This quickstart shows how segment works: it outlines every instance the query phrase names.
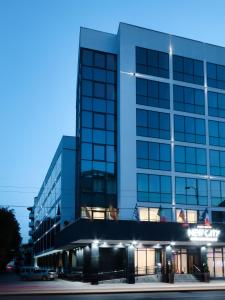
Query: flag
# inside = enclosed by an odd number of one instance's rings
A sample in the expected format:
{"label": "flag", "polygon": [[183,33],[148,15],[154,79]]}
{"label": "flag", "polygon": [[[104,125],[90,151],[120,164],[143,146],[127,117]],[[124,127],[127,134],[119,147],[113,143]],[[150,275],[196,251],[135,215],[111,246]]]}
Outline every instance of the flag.
{"label": "flag", "polygon": [[83,210],[85,214],[85,216],[86,218],[91,219],[91,215],[90,210],[87,210],[89,209],[85,206],[84,208],[83,206]]}
{"label": "flag", "polygon": [[159,216],[160,220],[160,222],[166,222],[167,220],[166,221],[166,217],[163,213],[163,210],[160,204],[160,207],[159,207],[157,215]]}
{"label": "flag", "polygon": [[184,224],[186,221],[185,213],[183,209],[181,209],[179,215],[180,220],[181,219]]}
{"label": "flag", "polygon": [[185,211],[182,209],[181,209],[178,217],[182,219],[182,227],[186,227],[185,228],[189,226],[185,215]]}
{"label": "flag", "polygon": [[113,220],[117,220],[118,215],[117,210],[118,209],[114,208],[111,204],[109,207],[110,218]]}
{"label": "flag", "polygon": [[210,226],[209,218],[208,209],[206,208],[202,214],[200,221],[204,222],[205,227],[206,226]]}
{"label": "flag", "polygon": [[133,216],[136,221],[139,221],[139,213],[138,206],[137,203],[134,209]]}

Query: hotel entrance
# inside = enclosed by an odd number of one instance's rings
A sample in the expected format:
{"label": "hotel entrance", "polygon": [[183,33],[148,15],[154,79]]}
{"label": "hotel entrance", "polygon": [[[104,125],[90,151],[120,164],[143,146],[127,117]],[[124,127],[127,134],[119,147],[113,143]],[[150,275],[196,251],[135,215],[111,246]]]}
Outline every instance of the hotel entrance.
{"label": "hotel entrance", "polygon": [[[135,275],[146,275],[155,274],[159,271],[158,266],[165,264],[166,266],[165,257],[165,248],[155,249],[157,248],[136,248],[135,253]],[[179,274],[192,274],[198,272],[200,269],[200,248],[173,248],[172,253],[172,262],[174,273]]]}
{"label": "hotel entrance", "polygon": [[161,249],[147,248],[136,248],[135,253],[135,274],[138,275],[148,275],[155,274],[157,270],[157,266],[160,262],[161,264]]}
{"label": "hotel entrance", "polygon": [[190,274],[195,273],[199,270],[200,266],[200,249],[196,248],[179,248],[173,250],[173,258],[174,272],[178,274],[185,274],[189,273]]}

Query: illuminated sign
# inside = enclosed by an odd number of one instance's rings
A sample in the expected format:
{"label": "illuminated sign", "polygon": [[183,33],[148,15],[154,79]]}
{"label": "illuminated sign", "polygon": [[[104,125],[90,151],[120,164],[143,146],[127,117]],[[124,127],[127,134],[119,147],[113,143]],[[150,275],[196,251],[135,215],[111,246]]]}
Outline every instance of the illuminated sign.
{"label": "illuminated sign", "polygon": [[191,241],[208,242],[217,242],[220,234],[220,230],[212,228],[211,226],[198,226],[194,228],[190,228],[187,230],[187,234]]}

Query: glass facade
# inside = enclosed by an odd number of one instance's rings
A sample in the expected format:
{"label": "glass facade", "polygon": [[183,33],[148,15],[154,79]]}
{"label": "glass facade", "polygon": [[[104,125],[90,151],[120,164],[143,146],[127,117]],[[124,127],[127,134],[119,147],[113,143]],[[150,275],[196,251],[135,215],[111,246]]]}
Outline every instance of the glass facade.
{"label": "glass facade", "polygon": [[177,177],[175,178],[176,188],[176,204],[193,205],[208,205],[208,197],[207,180],[203,179],[191,178],[187,177]]}
{"label": "glass facade", "polygon": [[137,191],[138,197],[137,201],[142,202],[164,203],[171,203],[172,199],[172,195],[171,178],[170,176],[156,175],[141,174],[137,174]]}
{"label": "glass facade", "polygon": [[205,104],[204,91],[199,89],[192,88],[183,86],[174,85],[173,88],[174,105],[174,109],[178,111],[188,112],[198,114],[204,115],[205,113]]}
{"label": "glass facade", "polygon": [[171,170],[171,153],[170,146],[169,144],[165,144],[150,142],[141,141],[137,141],[137,167],[140,168],[147,169],[164,170],[168,171]]}
{"label": "glass facade", "polygon": [[175,80],[202,85],[204,84],[204,76],[203,65],[203,61],[198,60],[179,56],[175,55],[173,55],[173,79]]}
{"label": "glass facade", "polygon": [[220,176],[225,176],[225,151],[210,150],[209,155],[210,153],[210,173],[211,175]]}
{"label": "glass facade", "polygon": [[210,145],[218,146],[223,147],[225,147],[225,122],[214,121],[210,120],[208,124],[209,126],[209,141]]}
{"label": "glass facade", "polygon": [[211,198],[212,206],[217,207],[225,207],[225,181],[213,180],[211,180],[210,184],[211,194]]}
{"label": "glass facade", "polygon": [[160,77],[168,78],[169,76],[169,57],[168,53],[137,47],[136,48],[136,72],[155,76]]}
{"label": "glass facade", "polygon": [[136,80],[136,98],[137,104],[155,107],[170,109],[170,95],[169,84],[167,83],[160,82],[149,80],[138,78]]}
{"label": "glass facade", "polygon": [[217,93],[208,91],[208,112],[209,116],[224,118],[225,118],[225,94]]}
{"label": "glass facade", "polygon": [[141,109],[137,109],[137,135],[140,136],[156,138],[165,139],[170,139],[170,116],[168,113],[164,113],[146,110]]}
{"label": "glass facade", "polygon": [[211,87],[221,89],[225,89],[225,66],[215,64],[207,62],[207,83],[209,87]]}
{"label": "glass facade", "polygon": [[[163,79],[152,79],[136,76],[136,102],[139,106],[136,110],[136,133],[137,137],[136,146],[136,168],[142,170],[140,175],[137,169],[137,200],[145,202],[162,203],[171,203],[171,186],[167,183],[168,190],[164,193],[160,184],[160,178],[166,178],[170,182],[173,175],[175,180],[174,203],[178,205],[176,221],[179,222],[179,217],[180,206],[184,207],[186,219],[191,219],[187,222],[193,223],[197,222],[202,213],[201,207],[224,207],[224,184],[225,180],[221,177],[225,176],[225,146],[225,123],[214,117],[225,118],[225,93],[208,90],[204,88],[204,68],[202,60],[179,56],[148,49],[136,47],[136,72],[158,77],[169,78],[169,63],[170,57],[173,65],[173,80],[184,82],[179,84],[172,84]],[[207,74],[206,83],[209,87],[225,89],[225,66],[217,65],[207,62]],[[223,211],[212,211],[212,220],[225,221]],[[145,212],[142,206],[143,219],[157,221],[157,218],[151,218],[149,214],[149,207]],[[219,177],[212,180],[206,179],[206,175]],[[174,114],[167,113],[164,109],[170,110],[173,106]],[[170,98],[170,88],[173,89],[173,99]],[[204,106],[208,98],[208,109]],[[155,174],[143,174],[151,171]],[[146,105],[155,108],[147,109]],[[154,139],[161,139],[160,143]],[[192,87],[193,84],[200,87]],[[140,105],[145,106],[141,110]],[[196,211],[196,206],[200,207]],[[218,149],[213,147],[222,147]],[[174,160],[174,166],[171,165]]]}
{"label": "glass facade", "polygon": [[206,154],[206,150],[202,148],[198,148],[183,146],[175,146],[175,168],[176,172],[192,173],[199,174],[206,174],[207,172]]}
{"label": "glass facade", "polygon": [[175,140],[179,141],[193,143],[204,144],[206,143],[205,128],[205,120],[196,118],[179,115],[175,115],[174,118],[174,132]]}
{"label": "glass facade", "polygon": [[40,191],[39,195],[36,200],[34,212],[35,219],[33,241],[34,239],[34,252],[39,253],[47,250],[53,248],[54,244],[55,238],[56,233],[60,231],[61,200],[61,170],[62,156],[60,155],[57,160],[52,170],[50,175]]}
{"label": "glass facade", "polygon": [[85,49],[81,49],[80,54],[80,79],[79,83],[80,89],[80,111],[77,115],[77,136],[80,136],[79,152],[78,157],[79,181],[78,185],[79,187],[78,198],[80,203],[80,207],[97,207],[106,208],[110,206],[117,207],[117,186],[116,182],[117,178],[116,164],[117,160],[116,154],[117,136],[117,123],[116,119],[117,103],[117,57],[113,54]]}

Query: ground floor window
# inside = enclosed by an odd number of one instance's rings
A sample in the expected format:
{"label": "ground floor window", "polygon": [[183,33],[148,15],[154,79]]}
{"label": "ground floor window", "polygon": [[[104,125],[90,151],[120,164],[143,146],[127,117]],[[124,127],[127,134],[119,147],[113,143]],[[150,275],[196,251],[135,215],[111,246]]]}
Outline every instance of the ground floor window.
{"label": "ground floor window", "polygon": [[225,271],[224,265],[225,257],[225,248],[219,247],[215,247],[217,248],[208,248],[207,259],[208,257],[208,265],[211,277],[224,277]]}
{"label": "ground floor window", "polygon": [[157,255],[155,249],[151,248],[137,248],[135,251],[135,272],[137,275],[154,274],[155,274],[155,270]]}

